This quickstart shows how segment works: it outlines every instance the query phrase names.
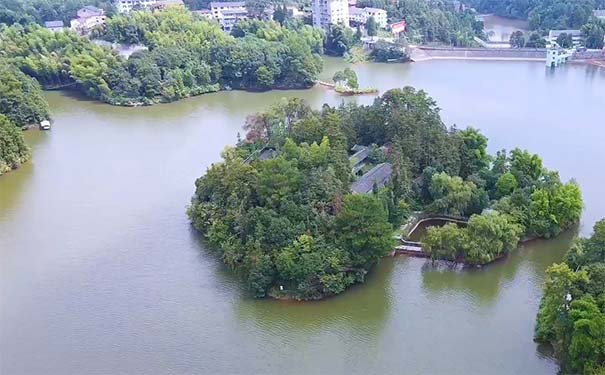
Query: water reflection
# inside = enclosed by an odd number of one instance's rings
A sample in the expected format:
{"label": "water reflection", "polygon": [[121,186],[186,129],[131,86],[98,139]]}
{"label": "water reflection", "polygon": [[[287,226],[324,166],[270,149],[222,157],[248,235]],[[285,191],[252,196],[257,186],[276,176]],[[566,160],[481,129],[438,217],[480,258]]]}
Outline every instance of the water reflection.
{"label": "water reflection", "polygon": [[537,240],[526,243],[506,257],[484,267],[480,268],[464,268],[458,267],[452,268],[451,264],[446,262],[435,262],[427,261],[422,267],[422,285],[425,292],[435,296],[450,295],[454,293],[461,293],[472,298],[475,304],[483,306],[493,306],[499,301],[499,294],[504,286],[510,284],[515,278],[520,269],[528,267],[531,272],[527,277],[537,280],[535,284],[540,285],[545,269],[551,264],[560,260],[565,252],[569,249],[578,229],[574,227],[556,238],[548,240]]}
{"label": "water reflection", "polygon": [[240,325],[244,327],[259,329],[277,334],[309,336],[325,330],[345,331],[347,335],[353,335],[358,339],[365,341],[377,341],[384,330],[386,321],[390,313],[392,296],[390,291],[391,279],[395,265],[390,259],[384,259],[381,263],[372,269],[365,283],[353,286],[343,294],[318,301],[301,302],[297,301],[280,301],[269,299],[255,299],[248,297],[236,301],[235,310]]}
{"label": "water reflection", "polygon": [[[20,202],[20,197],[28,186],[28,184],[33,177],[35,169],[35,161],[30,160],[22,165],[17,169],[0,176],[0,220],[9,215],[7,212]],[[24,137],[26,142],[30,148],[33,156],[37,147],[45,140],[49,133],[36,130],[24,132]]]}

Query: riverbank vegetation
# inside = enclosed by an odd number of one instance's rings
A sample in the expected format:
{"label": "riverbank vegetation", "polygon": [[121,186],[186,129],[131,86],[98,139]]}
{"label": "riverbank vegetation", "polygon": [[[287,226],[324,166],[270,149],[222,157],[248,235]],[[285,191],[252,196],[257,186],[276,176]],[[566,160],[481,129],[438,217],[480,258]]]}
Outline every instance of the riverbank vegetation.
{"label": "riverbank vegetation", "polygon": [[363,7],[369,6],[381,8],[387,11],[389,22],[394,22],[405,20],[407,30],[406,35],[409,42],[416,44],[426,44],[435,43],[464,47],[475,46],[474,37],[484,37],[483,22],[475,20],[475,14],[469,10],[462,10],[449,1],[441,0],[402,0],[395,2],[384,0],[358,0],[357,5]]}
{"label": "riverbank vegetation", "polygon": [[347,67],[344,70],[336,72],[333,77],[333,80],[335,84],[335,91],[340,94],[345,95],[356,95],[374,93],[378,91],[376,88],[360,88],[359,85],[357,76],[354,70]]}
{"label": "riverbank vegetation", "polygon": [[48,104],[42,95],[42,91],[37,81],[26,75],[15,67],[0,59],[0,114],[4,115],[16,125],[22,127],[32,125],[37,125],[43,120],[49,119],[49,109]]}
{"label": "riverbank vegetation", "polygon": [[560,361],[562,372],[590,375],[605,373],[605,219],[595,223],[593,234],[589,238],[577,239],[562,263],[552,265],[547,271],[544,295],[540,304],[535,331],[535,340],[551,343]]}
{"label": "riverbank vegetation", "polygon": [[522,0],[468,0],[465,2],[476,8],[479,12],[492,13],[503,17],[528,20],[531,29],[537,31],[538,36],[547,34],[549,30],[556,29],[560,30],[581,29],[585,47],[599,49],[603,48],[603,38],[605,34],[605,22],[593,16],[593,10],[605,8],[605,1],[601,0],[536,0],[532,1]]}
{"label": "riverbank vegetation", "polygon": [[575,182],[561,183],[558,173],[545,169],[539,156],[517,149],[510,153],[500,152],[494,158],[485,153],[486,140],[478,134],[466,137],[483,156],[479,158],[481,167],[475,168],[465,181],[458,177],[450,177],[435,173],[430,180],[429,194],[434,201],[426,208],[428,212],[446,213],[465,216],[480,208],[486,209],[482,215],[472,215],[466,227],[449,226],[429,228],[423,241],[423,249],[434,259],[443,259],[477,265],[490,262],[506,254],[516,247],[521,238],[550,238],[556,236],[579,221],[583,205],[579,187]]}
{"label": "riverbank vegetation", "polygon": [[0,114],[0,175],[17,168],[23,163],[30,159],[30,153],[29,149],[25,143],[21,130],[11,121],[4,115]]}
{"label": "riverbank vegetation", "polygon": [[112,0],[14,0],[0,1],[0,24],[4,24],[11,25],[17,23],[24,25],[32,23],[42,24],[47,21],[61,20],[68,26],[71,19],[76,18],[78,10],[87,5],[93,5],[105,10],[106,14],[112,15],[113,11]]}
{"label": "riverbank vegetation", "polygon": [[273,88],[306,88],[312,86],[322,67],[321,53],[322,33],[302,24],[299,29],[287,29],[276,23],[248,22],[240,26],[241,35],[233,36],[224,33],[216,23],[198,18],[189,12],[177,9],[169,9],[163,12],[135,12],[126,16],[117,16],[108,20],[103,37],[112,42],[143,43],[150,50],[136,52],[127,61],[107,48],[101,47],[69,31],[54,33],[35,25],[4,27],[1,31],[0,48],[5,51],[7,60],[27,74],[37,79],[44,88],[71,87],[92,98],[116,105],[137,105],[172,101],[186,97],[230,88],[256,90],[265,90]]}
{"label": "riverbank vegetation", "polygon": [[[562,183],[556,173],[543,168],[541,158],[526,151],[499,152],[494,158],[487,153],[487,139],[475,129],[460,130],[446,127],[441,120],[437,104],[424,92],[408,87],[388,91],[367,107],[349,103],[335,108],[325,105],[317,112],[299,99],[284,100],[267,112],[250,116],[246,121],[247,135],[237,146],[224,152],[223,162],[212,166],[196,183],[196,190],[188,213],[194,227],[201,232],[228,265],[239,273],[257,296],[271,295],[307,299],[338,293],[353,283],[362,281],[371,266],[392,249],[392,228],[397,228],[407,217],[411,209],[437,214],[470,216],[469,227],[449,237],[438,231],[439,245],[426,248],[434,258],[459,259],[459,253],[468,263],[483,264],[516,247],[520,237],[528,236],[553,237],[577,221],[582,208],[580,193],[576,183]],[[349,185],[357,178],[355,169],[347,158],[354,145],[371,145],[368,160],[372,163],[388,163],[393,170],[384,187],[375,185],[369,194],[351,194]],[[451,244],[455,237],[467,238],[467,242]]]}

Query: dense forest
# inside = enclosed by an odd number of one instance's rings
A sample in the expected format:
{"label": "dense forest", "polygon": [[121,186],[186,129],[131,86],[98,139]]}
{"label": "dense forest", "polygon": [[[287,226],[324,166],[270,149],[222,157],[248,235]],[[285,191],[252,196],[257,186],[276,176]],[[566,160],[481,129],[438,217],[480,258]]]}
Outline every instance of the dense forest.
{"label": "dense forest", "polygon": [[406,36],[411,43],[437,43],[458,46],[471,46],[475,43],[473,39],[475,36],[480,37],[484,36],[483,31],[483,23],[475,19],[475,14],[469,10],[462,10],[454,5],[451,1],[441,0],[402,0],[394,2],[387,0],[359,0],[356,6],[370,6],[386,9],[390,23],[405,19],[407,26]]}
{"label": "dense forest", "polygon": [[150,50],[137,52],[126,60],[104,47],[98,46],[71,32],[54,33],[35,25],[3,27],[0,31],[0,46],[9,62],[37,80],[46,88],[72,86],[88,96],[111,104],[122,105],[149,104],[176,100],[181,98],[227,88],[262,90],[273,88],[305,88],[311,86],[323,66],[320,56],[322,35],[308,26],[300,25],[298,29],[288,29],[274,22],[242,25],[243,34],[236,37],[224,33],[216,23],[197,18],[192,13],[174,8],[163,12],[134,12],[130,15],[110,18],[101,36],[112,42],[143,43]]}
{"label": "dense forest", "polygon": [[[427,250],[433,258],[460,259],[475,264],[485,263],[515,247],[520,237],[526,235],[553,237],[577,221],[583,207],[578,186],[574,183],[562,184],[556,173],[544,169],[538,156],[519,150],[491,157],[486,151],[487,139],[475,129],[460,130],[446,127],[441,120],[437,104],[424,92],[407,87],[388,91],[367,107],[351,103],[335,108],[326,105],[316,112],[299,99],[284,100],[266,112],[250,116],[246,121],[247,136],[236,145],[223,153],[224,162],[214,165],[196,181],[196,190],[188,213],[194,227],[201,231],[227,264],[239,273],[257,296],[273,295],[307,299],[338,293],[353,283],[362,281],[371,266],[393,248],[392,233],[413,210],[472,217],[462,236],[467,236],[470,246],[459,248],[444,237],[437,247],[427,246]],[[393,176],[383,189],[375,186],[372,194],[350,194],[350,185],[355,179],[348,155],[353,145],[373,145],[371,159],[375,164],[390,163]]]}
{"label": "dense forest", "polygon": [[2,0],[0,3],[0,24],[4,24],[11,25],[17,23],[24,25],[31,23],[36,23],[41,24],[47,21],[61,20],[68,26],[70,19],[76,18],[77,11],[81,8],[87,5],[93,5],[104,9],[110,16],[113,12],[112,0]]}
{"label": "dense forest", "polygon": [[21,164],[28,160],[30,156],[30,152],[23,138],[22,131],[4,115],[0,114],[0,175],[18,167]]}
{"label": "dense forest", "polygon": [[605,219],[595,223],[593,235],[589,238],[577,239],[562,263],[552,265],[547,271],[545,290],[537,317],[535,336],[538,341],[551,343],[560,362],[563,373],[593,375],[605,373]]}
{"label": "dense forest", "polygon": [[49,110],[47,102],[42,95],[42,91],[40,86],[36,80],[28,76],[15,67],[0,59],[0,114],[4,115],[16,125],[20,127],[30,125],[39,124],[41,120],[49,119]]}
{"label": "dense forest", "polygon": [[29,150],[24,141],[21,127],[36,125],[42,120],[50,118],[48,105],[42,95],[41,88],[37,82],[0,58],[0,175],[16,168],[21,164],[29,159],[30,155]]}
{"label": "dense forest", "polygon": [[[562,183],[557,173],[544,168],[540,157],[515,148],[510,154],[501,151],[494,157],[486,156],[478,169],[464,181],[460,178],[434,174],[430,180],[429,191],[432,201],[426,209],[430,212],[469,216],[469,208],[477,205],[477,201],[481,202],[480,207],[490,207],[484,214],[471,216],[467,226],[462,228],[452,224],[441,227],[429,228],[423,240],[423,247],[433,258],[464,262],[468,264],[483,264],[500,257],[516,247],[521,238],[549,238],[554,237],[578,222],[582,211],[583,205],[579,186],[574,182]],[[473,144],[485,145],[485,140],[475,136],[471,139]],[[486,198],[491,202],[487,205]]]}

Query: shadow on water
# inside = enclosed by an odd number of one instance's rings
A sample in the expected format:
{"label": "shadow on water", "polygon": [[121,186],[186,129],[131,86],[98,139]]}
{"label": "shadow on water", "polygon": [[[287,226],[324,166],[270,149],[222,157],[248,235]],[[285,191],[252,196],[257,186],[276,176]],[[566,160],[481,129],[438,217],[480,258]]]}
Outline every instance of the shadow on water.
{"label": "shadow on water", "polygon": [[277,300],[269,298],[257,299],[244,287],[241,279],[220,260],[220,255],[208,245],[201,234],[190,226],[190,236],[199,251],[200,263],[211,264],[210,268],[223,288],[230,289],[233,296],[234,314],[243,329],[261,330],[270,335],[298,334],[312,336],[333,326],[338,326],[366,340],[378,340],[387,320],[391,304],[390,285],[395,265],[390,258],[384,259],[369,272],[364,283],[354,285],[347,289],[344,293],[317,301],[297,301]]}
{"label": "shadow on water", "polygon": [[462,292],[475,300],[477,304],[485,306],[492,306],[496,304],[502,288],[513,280],[521,267],[528,266],[531,271],[530,277],[537,278],[537,282],[541,284],[545,271],[551,264],[561,261],[566,251],[570,248],[579,228],[575,227],[552,239],[544,240],[534,240],[524,244],[506,257],[481,268],[472,268],[452,267],[448,262],[438,262],[434,264],[428,260],[423,266],[422,279],[424,290],[429,294],[438,295]]}
{"label": "shadow on water", "polygon": [[2,220],[6,213],[19,202],[19,198],[26,186],[28,180],[32,178],[34,170],[34,166],[31,161],[22,165],[17,169],[9,172],[5,175],[0,176],[0,220]]}
{"label": "shadow on water", "polygon": [[32,159],[21,165],[19,168],[0,176],[0,220],[5,213],[19,202],[19,197],[27,187],[35,171],[35,166],[36,148],[44,141],[47,134],[44,132],[36,130],[31,130],[23,133],[26,142],[30,148],[32,155]]}
{"label": "shadow on water", "polygon": [[250,294],[242,286],[242,282],[238,277],[220,258],[218,251],[214,250],[205,240],[202,234],[193,228],[193,226],[189,224],[189,233],[191,240],[198,252],[198,258],[200,262],[206,266],[209,266],[209,270],[216,278],[216,285],[221,285],[223,289],[230,289],[237,298],[243,298]]}
{"label": "shadow on water", "polygon": [[242,326],[247,326],[252,323],[256,327],[269,331],[274,330],[285,332],[311,335],[337,326],[371,341],[377,339],[383,331],[391,305],[391,296],[389,290],[390,282],[394,268],[394,263],[389,259],[385,259],[370,271],[364,283],[352,286],[342,294],[317,301],[283,301],[271,299],[254,299],[250,296],[236,301],[235,314]]}

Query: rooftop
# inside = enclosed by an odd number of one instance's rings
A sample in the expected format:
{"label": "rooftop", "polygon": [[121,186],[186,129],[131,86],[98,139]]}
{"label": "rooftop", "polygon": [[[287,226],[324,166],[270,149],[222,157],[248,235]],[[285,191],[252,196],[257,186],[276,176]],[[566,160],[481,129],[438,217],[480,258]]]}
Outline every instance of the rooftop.
{"label": "rooftop", "polygon": [[595,10],[593,11],[593,15],[598,18],[605,18],[605,9],[601,10]]}
{"label": "rooftop", "polygon": [[212,8],[231,7],[245,7],[245,1],[235,1],[233,2],[210,2],[210,7]]}
{"label": "rooftop", "polygon": [[354,166],[360,163],[368,157],[370,151],[369,147],[360,145],[356,145],[351,149],[356,152],[355,153],[355,154],[349,157],[349,162],[350,162],[352,166]]}
{"label": "rooftop", "polygon": [[376,8],[370,7],[361,8],[354,6],[350,6],[349,9],[349,14],[362,14],[366,12],[375,12],[373,13],[380,12],[385,12],[386,14],[386,11],[380,8]]}
{"label": "rooftop", "polygon": [[60,20],[56,20],[54,21],[50,21],[44,22],[44,26],[47,28],[53,28],[64,27],[64,22]]}
{"label": "rooftop", "polygon": [[371,192],[373,189],[374,183],[380,188],[385,186],[385,185],[390,179],[392,172],[392,167],[390,163],[382,163],[377,165],[357,180],[351,185],[351,191],[354,193],[363,194]]}
{"label": "rooftop", "polygon": [[363,8],[363,10],[371,12],[385,12],[386,14],[386,10],[379,8],[369,7],[365,7],[367,8]]}
{"label": "rooftop", "polygon": [[549,39],[557,38],[560,35],[565,33],[566,34],[571,34],[573,38],[574,37],[580,37],[581,35],[581,30],[576,30],[569,29],[565,30],[550,30],[549,33]]}
{"label": "rooftop", "polygon": [[103,12],[103,10],[95,6],[91,5],[87,5],[82,8],[92,12]]}
{"label": "rooftop", "polygon": [[86,5],[78,10],[78,15],[82,15],[82,13],[87,14],[98,15],[102,15],[104,14],[104,10],[92,5]]}

